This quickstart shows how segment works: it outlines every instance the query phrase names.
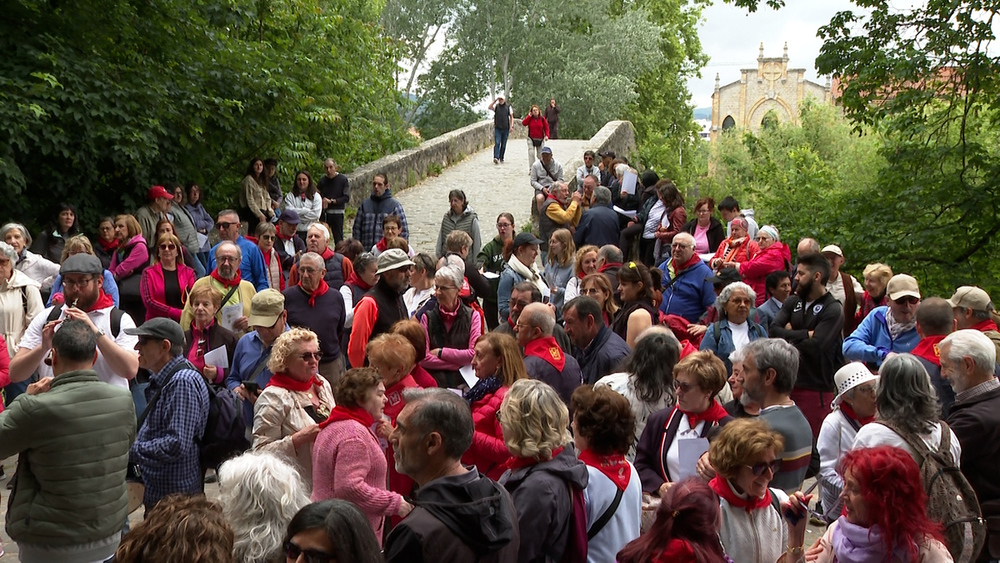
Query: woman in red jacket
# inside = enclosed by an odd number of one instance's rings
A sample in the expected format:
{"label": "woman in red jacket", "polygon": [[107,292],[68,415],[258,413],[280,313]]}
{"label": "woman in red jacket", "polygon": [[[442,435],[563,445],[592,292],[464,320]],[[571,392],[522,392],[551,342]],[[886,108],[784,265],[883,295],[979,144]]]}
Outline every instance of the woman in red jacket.
{"label": "woman in red jacket", "polygon": [[142,271],[140,282],[140,292],[146,311],[145,320],[160,317],[166,317],[179,322],[183,308],[196,279],[196,274],[192,268],[185,265],[181,253],[181,245],[178,238],[171,234],[165,234],[158,237],[153,258],[153,265]]}
{"label": "woman in red jacket", "polygon": [[748,261],[723,263],[723,267],[730,267],[737,268],[742,279],[753,289],[757,296],[755,307],[759,307],[767,300],[765,279],[767,275],[773,272],[782,270],[789,271],[791,267],[791,259],[789,247],[780,241],[778,230],[774,226],[766,225],[759,229],[756,240],[760,251]]}
{"label": "woman in red jacket", "polygon": [[463,395],[470,404],[475,428],[472,445],[463,457],[463,463],[475,465],[480,472],[495,480],[503,474],[505,466],[511,455],[504,441],[501,425],[497,413],[509,387],[516,381],[528,377],[520,350],[515,339],[507,334],[492,332],[484,334],[477,340],[472,364],[479,382]]}
{"label": "woman in red jacket", "polygon": [[541,150],[545,143],[549,138],[549,126],[538,105],[532,105],[528,114],[522,121],[522,125],[527,126],[528,130],[528,153],[529,169],[541,156]]}

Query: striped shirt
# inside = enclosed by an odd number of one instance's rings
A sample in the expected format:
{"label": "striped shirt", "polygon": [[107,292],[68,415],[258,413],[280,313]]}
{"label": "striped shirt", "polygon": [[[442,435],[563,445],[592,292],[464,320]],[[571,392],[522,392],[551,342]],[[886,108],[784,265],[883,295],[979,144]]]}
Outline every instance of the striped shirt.
{"label": "striped shirt", "polygon": [[784,439],[784,450],[780,455],[782,462],[781,470],[775,474],[770,484],[772,488],[777,488],[789,493],[800,489],[810,462],[812,453],[812,434],[809,423],[797,406],[793,405],[776,405],[761,409],[759,418],[767,423],[772,430],[782,435]]}

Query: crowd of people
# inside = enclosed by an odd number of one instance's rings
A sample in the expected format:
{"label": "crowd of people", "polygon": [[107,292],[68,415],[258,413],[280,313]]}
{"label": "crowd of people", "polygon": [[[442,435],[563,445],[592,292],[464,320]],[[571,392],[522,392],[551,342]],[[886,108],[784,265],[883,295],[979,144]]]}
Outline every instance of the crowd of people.
{"label": "crowd of people", "polygon": [[[842,248],[802,238],[793,253],[775,225],[761,225],[733,198],[700,198],[689,210],[677,185],[610,153],[585,152],[584,163],[568,183],[546,140],[556,132],[537,107],[524,119],[545,122],[530,171],[537,230],[518,232],[513,211],[496,216],[496,236],[486,240],[466,192],[451,191],[435,248],[410,248],[406,214],[383,173],[376,174],[345,238],[345,212],[352,188],[331,158],[320,181],[299,170],[287,194],[278,182],[276,161],[252,160],[235,207],[208,213],[199,186],[153,186],[142,209],[80,226],[74,206],[61,204],[51,225],[35,237],[19,222],[0,227],[0,382],[5,386],[0,425],[0,458],[20,454],[6,525],[23,561],[592,561],[995,561],[1000,555],[1000,381],[1000,331],[990,295],[978,286],[960,286],[950,298],[922,297],[917,279],[878,263],[863,268],[863,284],[846,271]],[[821,539],[807,546],[804,532],[808,521],[826,527]],[[493,103],[499,131],[512,114],[502,98]],[[204,484],[218,479],[219,501],[204,499]],[[126,517],[142,505],[145,519],[129,531]],[[815,476],[817,492],[802,486]]]}

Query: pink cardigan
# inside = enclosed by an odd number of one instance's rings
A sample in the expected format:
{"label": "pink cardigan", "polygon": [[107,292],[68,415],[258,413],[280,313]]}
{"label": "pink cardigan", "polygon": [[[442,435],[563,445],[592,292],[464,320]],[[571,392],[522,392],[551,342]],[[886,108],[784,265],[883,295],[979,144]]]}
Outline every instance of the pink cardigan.
{"label": "pink cardigan", "polygon": [[[140,281],[140,294],[146,309],[146,320],[159,317],[165,317],[179,322],[183,309],[170,307],[164,302],[165,285],[162,264],[158,263],[143,271]],[[177,276],[182,295],[182,303],[184,303],[196,280],[196,275],[193,269],[183,264],[177,263]]]}
{"label": "pink cardigan", "polygon": [[371,430],[352,420],[336,421],[321,430],[315,441],[312,454],[313,466],[313,488],[311,500],[315,502],[335,498],[352,502],[365,514],[381,547],[384,517],[398,512],[403,496],[386,489],[388,465],[385,455]]}
{"label": "pink cardigan", "polygon": [[498,390],[473,403],[471,406],[474,423],[474,432],[472,444],[463,457],[462,461],[467,464],[476,466],[480,472],[495,480],[499,478],[505,470],[504,465],[512,456],[507,447],[503,438],[502,429],[497,413],[508,389],[502,385]]}
{"label": "pink cardigan", "polygon": [[123,245],[126,247],[132,245],[128,255],[119,263],[118,251],[113,254],[109,268],[117,281],[128,277],[138,269],[149,263],[149,250],[146,242],[142,235],[138,234]]}

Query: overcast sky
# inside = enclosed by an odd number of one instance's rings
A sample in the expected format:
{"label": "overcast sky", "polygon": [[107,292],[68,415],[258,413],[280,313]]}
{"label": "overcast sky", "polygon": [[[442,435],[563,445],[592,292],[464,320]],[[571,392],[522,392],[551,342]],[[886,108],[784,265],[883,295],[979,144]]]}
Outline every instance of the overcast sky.
{"label": "overcast sky", "polygon": [[756,68],[760,42],[764,43],[764,57],[782,57],[784,43],[788,42],[789,68],[806,68],[806,78],[823,84],[826,77],[819,78],[814,63],[823,42],[817,37],[818,28],[829,23],[832,16],[840,11],[857,10],[849,0],[786,0],[786,6],[778,10],[769,9],[761,0],[761,6],[755,13],[715,0],[715,4],[705,9],[699,31],[703,51],[711,58],[701,72],[701,78],[694,77],[687,82],[695,108],[710,107],[716,73],[720,76],[721,86],[739,80],[741,68]]}

